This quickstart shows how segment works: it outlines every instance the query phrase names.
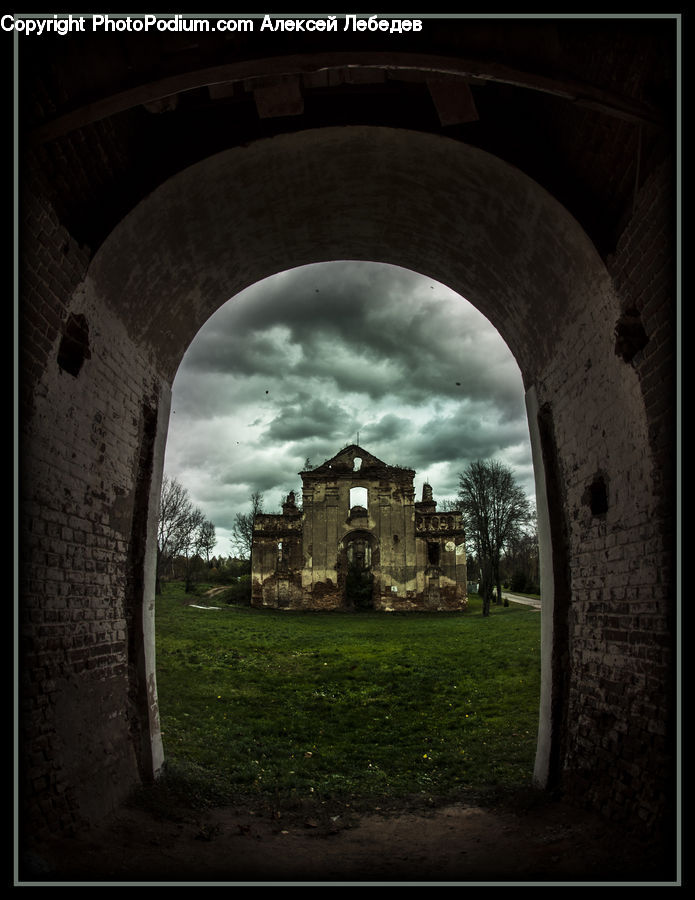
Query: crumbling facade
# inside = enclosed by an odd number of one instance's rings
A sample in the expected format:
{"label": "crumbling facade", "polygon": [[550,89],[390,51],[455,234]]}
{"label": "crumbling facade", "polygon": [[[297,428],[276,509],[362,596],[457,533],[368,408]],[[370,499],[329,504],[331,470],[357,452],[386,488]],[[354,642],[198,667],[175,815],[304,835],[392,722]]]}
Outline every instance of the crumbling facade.
{"label": "crumbling facade", "polygon": [[466,561],[461,513],[452,511],[438,513],[430,485],[424,485],[421,501],[415,502],[414,470],[389,465],[354,444],[316,468],[301,472],[303,501],[301,510],[297,505],[294,493],[289,493],[281,515],[261,514],[255,517],[252,556],[253,606],[294,609],[341,609],[370,608],[388,611],[465,609],[467,602]]}

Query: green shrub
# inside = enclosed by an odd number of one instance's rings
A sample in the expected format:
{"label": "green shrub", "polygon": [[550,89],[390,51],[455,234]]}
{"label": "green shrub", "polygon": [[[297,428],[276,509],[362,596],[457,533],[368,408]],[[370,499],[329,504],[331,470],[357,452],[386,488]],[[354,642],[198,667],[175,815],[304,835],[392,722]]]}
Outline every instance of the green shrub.
{"label": "green shrub", "polygon": [[230,605],[244,605],[249,606],[251,602],[251,576],[247,574],[238,577],[236,581],[228,586],[224,593],[215,599]]}
{"label": "green shrub", "polygon": [[515,572],[512,576],[509,583],[509,588],[511,592],[522,593],[527,592],[527,580],[525,572]]}

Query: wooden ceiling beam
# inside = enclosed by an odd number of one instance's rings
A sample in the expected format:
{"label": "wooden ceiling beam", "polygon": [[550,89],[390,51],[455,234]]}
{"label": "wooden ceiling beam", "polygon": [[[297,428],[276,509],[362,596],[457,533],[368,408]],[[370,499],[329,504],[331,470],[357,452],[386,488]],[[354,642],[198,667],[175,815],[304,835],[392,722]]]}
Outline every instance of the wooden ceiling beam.
{"label": "wooden ceiling beam", "polygon": [[113,94],[70,111],[33,129],[28,136],[31,145],[38,145],[56,139],[82,127],[136,107],[153,103],[190,90],[245,81],[256,78],[286,78],[340,70],[379,69],[396,78],[399,72],[421,75],[423,81],[434,81],[442,77],[457,77],[473,83],[493,82],[556,96],[574,104],[599,111],[606,115],[637,123],[658,126],[662,124],[662,115],[653,107],[581,82],[553,78],[493,63],[420,54],[366,53],[346,53],[339,53],[276,57],[245,61],[178,74],[147,83]]}

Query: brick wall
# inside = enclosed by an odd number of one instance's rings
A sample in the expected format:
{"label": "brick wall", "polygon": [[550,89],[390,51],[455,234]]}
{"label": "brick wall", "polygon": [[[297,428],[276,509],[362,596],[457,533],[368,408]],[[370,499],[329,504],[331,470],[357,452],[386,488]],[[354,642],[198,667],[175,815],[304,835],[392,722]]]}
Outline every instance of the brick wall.
{"label": "brick wall", "polygon": [[633,215],[609,264],[618,302],[596,302],[584,321],[577,321],[568,335],[566,354],[558,356],[544,376],[541,393],[553,411],[567,521],[570,597],[566,609],[558,611],[567,618],[566,648],[568,673],[562,783],[569,795],[617,821],[657,828],[673,808],[673,704],[675,577],[673,550],[674,416],[673,388],[675,329],[670,208],[667,188],[671,174],[663,168],[645,183]]}
{"label": "brick wall", "polygon": [[[88,261],[88,250],[78,247],[57,221],[48,203],[27,192],[22,201],[23,225],[31,241],[23,250],[20,278],[20,364],[19,591],[21,768],[23,827],[33,834],[72,827],[118,802],[137,780],[138,772],[130,733],[137,719],[133,714],[132,632],[138,620],[132,611],[133,505],[141,465],[140,452],[156,398],[151,372],[122,328],[79,287]],[[76,333],[70,330],[76,321],[81,323]]]}
{"label": "brick wall", "polygon": [[649,422],[649,439],[655,462],[655,488],[663,494],[665,521],[671,531],[673,527],[673,505],[676,489],[675,445],[676,411],[675,365],[677,344],[676,317],[676,282],[675,278],[676,216],[672,163],[668,161],[657,168],[646,180],[636,199],[633,215],[624,230],[614,255],[607,261],[624,311],[636,318],[644,333],[640,347],[630,361],[638,374]]}
{"label": "brick wall", "polygon": [[[608,265],[618,293],[622,312],[638,330],[634,356],[627,352],[625,364],[632,366],[638,377],[648,422],[648,446],[652,464],[647,490],[654,496],[654,514],[648,523],[643,523],[633,544],[622,544],[629,555],[626,589],[618,593],[622,598],[621,617],[611,619],[608,638],[624,648],[627,642],[638,662],[627,686],[608,684],[606,688],[616,702],[634,695],[627,734],[617,739],[625,762],[625,777],[616,788],[619,806],[637,788],[640,794],[639,817],[652,824],[663,811],[672,812],[675,793],[675,750],[676,592],[676,366],[676,241],[674,181],[671,161],[666,161],[649,175],[637,196],[633,214]],[[644,784],[644,769],[653,774],[654,785]]]}

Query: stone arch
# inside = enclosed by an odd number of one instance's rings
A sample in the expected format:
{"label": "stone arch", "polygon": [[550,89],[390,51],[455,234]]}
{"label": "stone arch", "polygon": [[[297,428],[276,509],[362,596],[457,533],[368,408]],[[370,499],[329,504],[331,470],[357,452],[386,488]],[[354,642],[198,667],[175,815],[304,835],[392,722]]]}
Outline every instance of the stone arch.
{"label": "stone arch", "polygon": [[[200,325],[227,299],[263,277],[304,264],[341,259],[371,260],[399,265],[467,291],[463,295],[493,321],[515,356],[527,383],[536,380],[539,360],[550,355],[570,322],[584,310],[587,293],[617,309],[601,259],[578,225],[551,196],[518,170],[483,151],[437,136],[387,128],[352,127],[323,129],[279,136],[218,154],[178,174],[143,201],[116,228],[93,260],[84,288],[88,296],[92,288],[118,312],[169,379]],[[186,305],[171,302],[186,293]],[[124,272],[121,259],[133,260]]]}
{"label": "stone arch", "polygon": [[[114,539],[103,551],[117,621],[128,630],[130,671],[123,691],[118,680],[109,681],[110,733],[91,734],[83,750],[60,722],[58,740],[73,746],[66,778],[74,786],[77,804],[86,807],[100,772],[80,782],[91,749],[100,742],[118,746],[122,794],[139,773],[155,774],[163,761],[157,721],[153,631],[153,582],[154,528],[166,432],[170,386],[181,359],[199,327],[227,299],[260,279],[295,266],[339,259],[371,260],[403,266],[441,281],[476,305],[500,332],[517,359],[526,388],[539,498],[544,593],[544,682],[536,775],[541,784],[550,784],[572,760],[577,772],[585,763],[575,734],[568,731],[568,708],[585,713],[578,670],[590,654],[575,656],[575,668],[567,668],[573,619],[586,613],[587,579],[607,576],[605,548],[581,499],[595,472],[608,466],[613,502],[602,519],[603,537],[624,528],[619,509],[631,509],[630,532],[634,536],[650,517],[654,497],[644,489],[651,476],[644,406],[636,376],[614,353],[618,303],[603,263],[583,231],[558,202],[520,171],[481,150],[441,137],[410,131],[357,126],[306,131],[275,137],[218,154],[179,173],[139,204],[105,240],[72,300],[70,313],[82,321],[90,342],[74,378],[46,371],[34,404],[34,434],[57,434],[69,411],[75,431],[54,441],[65,461],[78,443],[82,461],[65,464],[84,492],[81,502],[95,505]],[[36,493],[51,503],[64,485],[36,462]],[[136,535],[139,549],[132,579],[123,577]],[[96,687],[79,714],[87,722],[100,697]]]}
{"label": "stone arch", "polygon": [[380,545],[377,536],[368,529],[354,528],[341,538],[338,548],[338,586],[345,605],[349,608],[373,606],[374,600],[374,591],[379,589],[378,577],[380,558]]}
{"label": "stone arch", "polygon": [[358,527],[352,529],[342,537],[337,548],[339,553],[349,551],[349,547],[359,541],[369,545],[369,554],[364,563],[365,567],[369,568],[378,561],[379,541],[378,537],[371,531],[367,529]]}

